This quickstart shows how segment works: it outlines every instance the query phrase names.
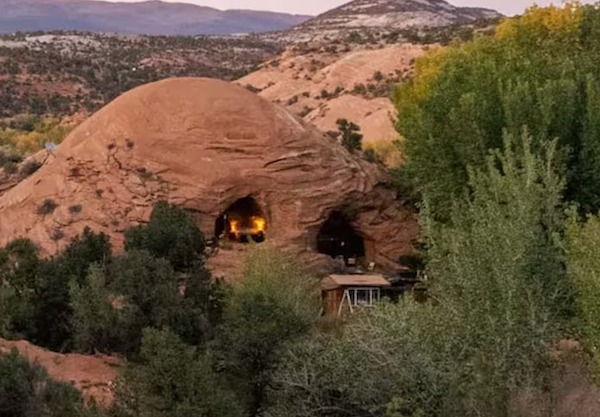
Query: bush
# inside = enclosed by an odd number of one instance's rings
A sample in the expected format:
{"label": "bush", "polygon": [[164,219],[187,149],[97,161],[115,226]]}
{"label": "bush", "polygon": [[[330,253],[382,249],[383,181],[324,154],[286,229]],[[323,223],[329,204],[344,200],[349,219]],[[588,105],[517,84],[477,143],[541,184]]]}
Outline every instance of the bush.
{"label": "bush", "polygon": [[342,139],[342,144],[348,151],[353,152],[362,149],[362,140],[363,136],[360,132],[360,127],[357,125],[345,119],[338,119],[336,123]]}
{"label": "bush", "polygon": [[31,175],[41,168],[42,164],[40,162],[31,160],[24,163],[20,170],[20,173],[22,177],[27,177]]}
{"label": "bush", "polygon": [[363,157],[369,162],[374,163],[379,162],[379,158],[377,154],[373,148],[367,148],[363,153]]}
{"label": "bush", "polygon": [[54,211],[58,206],[58,204],[53,200],[54,199],[48,198],[44,200],[42,204],[38,207],[37,212],[40,215],[47,215],[53,213]]}
{"label": "bush", "polygon": [[8,356],[0,354],[0,415],[8,417],[27,417],[36,416],[59,417],[77,417],[92,416],[92,411],[86,409],[79,393],[70,385],[56,382],[49,379],[45,371],[37,365],[31,365],[24,359],[19,356],[15,349]]}
{"label": "bush", "polygon": [[223,322],[218,330],[216,346],[214,354],[219,360],[219,368],[223,369],[242,402],[247,415],[254,416],[262,412],[270,401],[269,390],[273,382],[273,373],[285,360],[286,350],[310,332],[318,315],[318,304],[317,283],[300,268],[279,254],[257,250],[248,256],[243,281],[235,287],[225,306]]}
{"label": "bush", "polygon": [[575,287],[578,313],[577,318],[579,333],[584,346],[591,356],[595,370],[596,377],[600,377],[600,242],[600,218],[591,215],[584,223],[579,223],[577,217],[573,214],[570,219],[568,231],[567,260],[568,273]]}
{"label": "bush", "polygon": [[212,370],[210,362],[198,349],[186,345],[174,334],[167,330],[145,329],[140,354],[140,363],[129,366],[122,381],[118,386],[116,398],[116,410],[118,416],[184,417],[188,416],[209,417],[239,417],[243,415],[234,395],[226,388],[218,375]]}
{"label": "bush", "polygon": [[147,250],[153,257],[167,259],[176,271],[181,271],[193,268],[195,264],[203,261],[205,243],[203,235],[189,214],[184,210],[164,202],[159,202],[154,207],[147,225],[128,230],[125,234],[125,247],[126,251],[137,250]]}
{"label": "bush", "polygon": [[521,142],[506,138],[504,154],[497,153],[487,159],[487,169],[471,171],[471,194],[452,204],[450,221],[441,224],[430,215],[426,206],[421,215],[429,261],[426,269],[430,287],[429,294],[435,303],[419,304],[409,300],[388,304],[354,315],[339,333],[325,334],[302,346],[295,346],[273,379],[281,388],[271,414],[275,416],[355,416],[502,417],[509,415],[510,400],[517,394],[532,389],[544,389],[549,349],[571,318],[571,289],[562,264],[561,242],[556,240],[562,231],[560,195],[563,183],[553,167],[551,147],[545,159],[537,158],[530,148],[531,140],[525,137]]}

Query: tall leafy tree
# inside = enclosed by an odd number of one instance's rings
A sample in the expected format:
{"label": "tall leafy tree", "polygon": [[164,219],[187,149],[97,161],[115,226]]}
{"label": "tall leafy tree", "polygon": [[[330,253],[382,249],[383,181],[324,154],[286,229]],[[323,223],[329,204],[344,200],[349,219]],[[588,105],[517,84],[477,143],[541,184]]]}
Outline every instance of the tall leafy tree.
{"label": "tall leafy tree", "polygon": [[433,51],[417,62],[415,78],[395,90],[394,99],[398,112],[397,130],[404,138],[402,149],[406,155],[406,165],[401,169],[414,183],[418,192],[427,194],[433,211],[438,216],[448,218],[452,199],[461,195],[469,180],[468,166],[484,168],[489,149],[502,149],[504,132],[517,136],[527,129],[533,138],[532,149],[544,149],[543,142],[558,139],[561,168],[567,181],[565,191],[566,197],[579,203],[583,211],[594,211],[600,207],[600,139],[598,135],[600,119],[600,74],[596,63],[600,60],[600,7],[588,5],[567,4],[563,7],[532,8],[521,17],[506,20],[498,27],[494,36],[477,38],[473,41]]}
{"label": "tall leafy tree", "polygon": [[248,258],[243,280],[241,284],[235,287],[225,306],[223,321],[218,333],[214,352],[219,364],[228,377],[231,384],[240,398],[247,416],[256,417],[264,414],[271,400],[269,393],[274,387],[273,374],[285,359],[286,350],[309,333],[318,315],[316,287],[314,279],[294,263],[281,254],[259,250],[251,254]]}

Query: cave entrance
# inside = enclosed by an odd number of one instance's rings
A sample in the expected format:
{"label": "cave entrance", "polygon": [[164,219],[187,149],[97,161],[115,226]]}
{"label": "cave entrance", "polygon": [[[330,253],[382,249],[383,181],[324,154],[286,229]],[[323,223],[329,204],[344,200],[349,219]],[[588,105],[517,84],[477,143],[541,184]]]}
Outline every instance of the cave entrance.
{"label": "cave entrance", "polygon": [[346,262],[351,259],[358,259],[365,256],[365,247],[362,237],[355,231],[347,217],[340,211],[333,211],[321,228],[317,236],[317,249],[319,253],[325,254],[335,258],[343,257]]}
{"label": "cave entrance", "polygon": [[215,236],[220,239],[227,239],[234,241],[245,243],[252,241],[259,243],[264,241],[266,237],[267,222],[258,203],[251,197],[245,197],[236,201],[217,218],[215,225]]}

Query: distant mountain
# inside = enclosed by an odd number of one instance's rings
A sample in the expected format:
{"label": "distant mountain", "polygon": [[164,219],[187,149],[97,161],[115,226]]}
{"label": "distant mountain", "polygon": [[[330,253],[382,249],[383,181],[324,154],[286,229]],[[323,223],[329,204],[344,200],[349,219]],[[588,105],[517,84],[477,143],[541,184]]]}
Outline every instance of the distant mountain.
{"label": "distant mountain", "polygon": [[82,0],[0,0],[0,32],[69,30],[161,35],[195,35],[199,34],[216,35],[281,30],[289,28],[307,20],[310,16],[294,15],[270,12],[243,10],[231,10],[223,11],[213,8],[181,3],[168,3],[160,1],[148,1],[137,3],[114,3],[102,1]]}
{"label": "distant mountain", "polygon": [[479,20],[499,18],[501,14],[491,9],[467,7],[456,7],[443,0],[355,0],[324,13],[299,25],[296,29],[313,29],[326,30],[363,27],[397,29],[414,28],[437,27],[459,24],[467,24]]}

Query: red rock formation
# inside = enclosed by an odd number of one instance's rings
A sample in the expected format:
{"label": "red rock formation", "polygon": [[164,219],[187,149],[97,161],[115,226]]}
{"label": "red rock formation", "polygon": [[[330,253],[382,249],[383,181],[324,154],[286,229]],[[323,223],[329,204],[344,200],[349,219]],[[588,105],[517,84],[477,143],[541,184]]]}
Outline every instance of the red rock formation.
{"label": "red rock formation", "polygon": [[[354,226],[365,240],[367,256],[381,264],[390,264],[400,255],[411,250],[410,242],[418,232],[416,223],[385,186],[386,174],[380,167],[348,152],[342,146],[281,108],[238,86],[217,80],[186,78],[167,80],[139,87],[118,98],[75,129],[38,171],[0,197],[0,245],[20,236],[28,236],[39,245],[44,254],[53,254],[87,226],[109,234],[118,249],[122,242],[122,231],[147,220],[153,204],[162,199],[189,209],[207,236],[213,236],[216,217],[240,197],[252,196],[261,207],[268,221],[268,241],[272,244],[315,259],[316,235],[332,210],[341,209],[354,215]],[[54,202],[42,209],[45,200]]]}

